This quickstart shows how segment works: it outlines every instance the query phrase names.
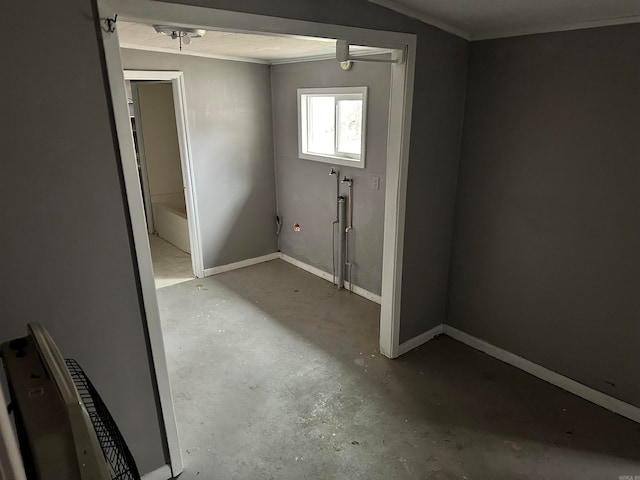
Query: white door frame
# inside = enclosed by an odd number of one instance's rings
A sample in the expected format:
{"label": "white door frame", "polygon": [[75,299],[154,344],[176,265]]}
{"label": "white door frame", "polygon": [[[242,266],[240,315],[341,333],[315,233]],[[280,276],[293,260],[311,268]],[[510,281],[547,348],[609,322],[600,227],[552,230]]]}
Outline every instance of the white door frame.
{"label": "white door frame", "polygon": [[140,122],[141,116],[137,85],[130,83],[133,105],[136,130],[138,160],[140,171],[140,177],[148,230],[149,235],[153,234],[155,230],[153,218],[153,213],[147,167],[146,156],[144,141],[144,136]]}
{"label": "white door frame", "polygon": [[[186,207],[193,273],[199,278],[203,278],[205,274],[199,220],[196,199],[197,199],[191,146],[186,108],[186,97],[183,71],[157,71],[123,70],[124,80],[143,81],[170,81],[172,86],[177,131]],[[144,139],[139,137],[139,144]]]}
{"label": "white door frame", "polygon": [[[197,28],[280,35],[302,35],[345,40],[352,44],[404,50],[405,63],[391,65],[391,86],[387,156],[380,333],[380,351],[387,357],[394,358],[399,355],[400,310],[407,179],[410,139],[416,48],[416,36],[412,34],[374,30],[273,17],[147,0],[97,0],[101,22],[117,14],[120,19],[147,23],[174,24]],[[150,344],[173,475],[178,475],[183,469],[170,387],[147,236],[144,219],[144,212],[127,109],[125,88],[117,32],[107,33],[103,27],[103,41],[124,175],[139,269]]]}

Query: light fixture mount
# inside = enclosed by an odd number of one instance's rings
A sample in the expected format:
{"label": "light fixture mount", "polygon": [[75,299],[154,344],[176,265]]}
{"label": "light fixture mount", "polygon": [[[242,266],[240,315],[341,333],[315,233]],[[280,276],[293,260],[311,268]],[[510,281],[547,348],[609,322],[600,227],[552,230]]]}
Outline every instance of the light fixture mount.
{"label": "light fixture mount", "polygon": [[182,44],[189,45],[194,38],[201,38],[206,32],[206,30],[186,27],[167,25],[153,25],[153,28],[159,33],[169,36],[173,39],[179,39],[180,51],[182,48]]}
{"label": "light fixture mount", "polygon": [[340,66],[343,71],[348,71],[352,68],[353,64],[353,62],[349,60],[345,61],[340,62]]}

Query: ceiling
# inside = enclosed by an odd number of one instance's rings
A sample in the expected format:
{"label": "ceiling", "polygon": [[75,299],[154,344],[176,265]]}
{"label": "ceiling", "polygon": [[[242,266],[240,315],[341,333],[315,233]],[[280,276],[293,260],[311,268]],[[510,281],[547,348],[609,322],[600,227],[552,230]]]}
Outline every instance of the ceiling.
{"label": "ceiling", "polygon": [[[312,37],[264,35],[217,31],[207,31],[202,38],[193,39],[190,45],[183,45],[181,54],[246,61],[258,63],[287,63],[295,61],[328,58],[335,58],[336,46],[336,40]],[[166,35],[157,33],[153,27],[147,24],[118,21],[118,35],[121,47],[155,51],[175,53],[179,53],[179,42]],[[387,53],[387,50],[370,47],[351,46],[350,50],[354,55],[365,54]]]}
{"label": "ceiling", "polygon": [[468,39],[475,40],[599,26],[640,22],[640,0],[368,0],[374,3],[390,8]]}

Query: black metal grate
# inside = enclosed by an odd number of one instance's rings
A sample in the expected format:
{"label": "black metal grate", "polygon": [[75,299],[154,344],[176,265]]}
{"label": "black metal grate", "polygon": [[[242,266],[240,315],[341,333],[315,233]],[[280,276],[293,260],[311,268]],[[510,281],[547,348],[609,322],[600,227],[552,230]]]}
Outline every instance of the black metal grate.
{"label": "black metal grate", "polygon": [[112,480],[140,480],[140,476],[133,458],[116,424],[98,393],[78,363],[72,359],[66,359],[65,362],[71,376],[92,422],[106,461]]}

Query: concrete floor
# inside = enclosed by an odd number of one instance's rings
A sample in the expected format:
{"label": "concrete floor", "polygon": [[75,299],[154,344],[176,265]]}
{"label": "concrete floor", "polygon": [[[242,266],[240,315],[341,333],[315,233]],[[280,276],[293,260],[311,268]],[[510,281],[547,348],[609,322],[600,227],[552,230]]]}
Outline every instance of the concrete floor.
{"label": "concrete floor", "polygon": [[378,354],[378,306],[357,296],[334,290],[331,284],[278,260],[165,288],[158,292],[185,468],[179,480],[222,479],[542,479],[617,480],[624,475],[640,475],[640,426],[443,336],[393,361]]}
{"label": "concrete floor", "polygon": [[189,254],[181,250],[154,234],[149,236],[150,247],[151,251],[156,289],[165,287],[194,279],[191,258]]}

